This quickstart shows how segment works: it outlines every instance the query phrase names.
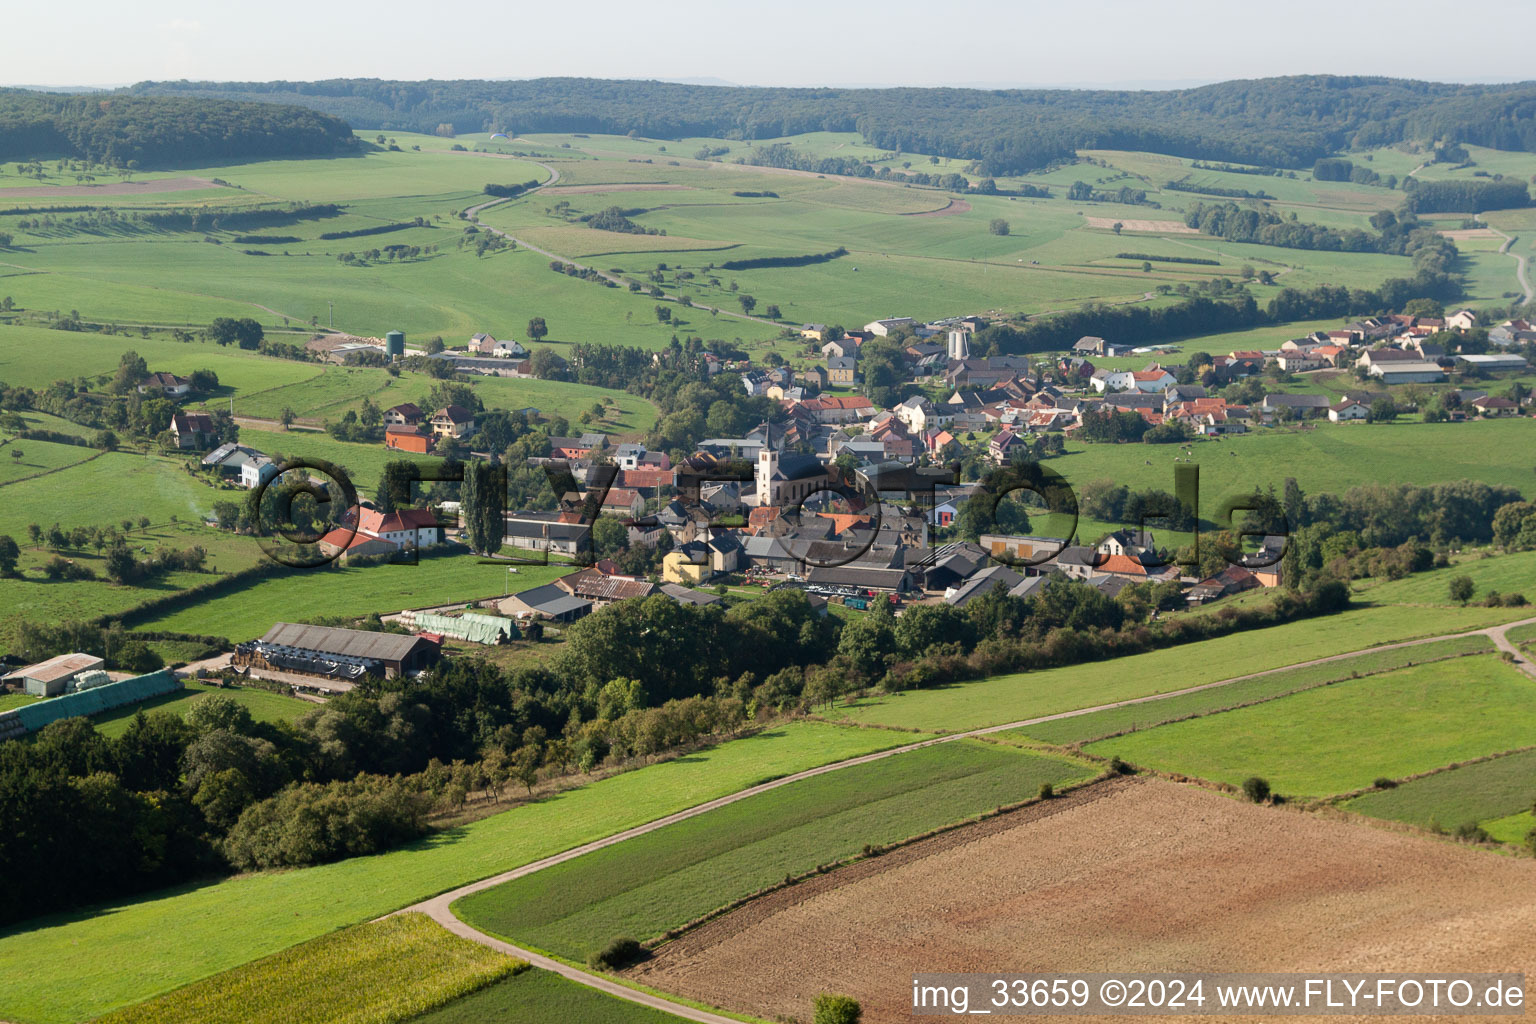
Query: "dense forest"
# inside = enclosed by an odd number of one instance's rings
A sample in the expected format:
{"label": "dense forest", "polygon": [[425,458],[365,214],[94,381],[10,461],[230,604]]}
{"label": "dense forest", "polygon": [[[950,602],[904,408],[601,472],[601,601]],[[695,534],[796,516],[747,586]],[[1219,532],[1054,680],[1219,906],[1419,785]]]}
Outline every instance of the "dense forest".
{"label": "dense forest", "polygon": [[1310,168],[1316,160],[1339,150],[1414,140],[1447,140],[1519,151],[1536,150],[1536,84],[1458,85],[1383,78],[1317,75],[1238,81],[1169,91],[747,88],[568,78],[499,82],[469,80],[412,82],[349,78],[316,82],[145,82],[131,88],[135,94],[192,96],[299,104],[373,129],[422,131],[601,132],[673,138],[694,135],[753,140],[815,131],[856,131],[882,149],[936,154],[976,161],[983,174],[1005,174],[1039,167],[1081,148],[1138,150],[1272,167]]}
{"label": "dense forest", "polygon": [[118,166],[173,166],[251,157],[331,155],[352,149],[357,144],[348,126],[339,119],[302,106],[210,98],[137,95],[121,93],[69,95],[0,88],[0,159],[65,156]]}

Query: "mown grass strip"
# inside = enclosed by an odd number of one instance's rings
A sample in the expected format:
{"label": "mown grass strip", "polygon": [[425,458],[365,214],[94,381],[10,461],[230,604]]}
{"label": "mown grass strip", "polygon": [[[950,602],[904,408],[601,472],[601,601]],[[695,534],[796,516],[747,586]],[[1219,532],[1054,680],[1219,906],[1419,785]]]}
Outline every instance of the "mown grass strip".
{"label": "mown grass strip", "polygon": [[477,928],[574,960],[583,960],[617,935],[650,939],[695,920],[732,901],[806,871],[988,811],[1037,796],[1043,782],[1058,786],[1097,774],[1095,769],[1064,758],[969,741],[959,741],[793,783],[474,895],[455,904],[455,913]]}
{"label": "mown grass strip", "polygon": [[677,1024],[681,1018],[641,1005],[629,1002],[583,986],[548,971],[529,970],[485,988],[417,1019],[416,1024],[540,1024],[558,1022],[580,1022],[584,1024]]}
{"label": "mown grass strip", "polygon": [[1313,687],[1455,657],[1492,652],[1493,642],[1484,636],[1470,636],[1434,643],[1365,654],[1333,662],[1287,670],[1198,692],[1042,723],[1001,734],[1001,738],[1023,737],[1061,746],[1085,743],[1180,720],[1273,699]]}
{"label": "mown grass strip", "polygon": [[407,914],[338,931],[102,1018],[99,1024],[249,1024],[253,1021],[281,1021],[285,1024],[392,1024],[435,1009],[529,966],[447,931],[422,914]]}
{"label": "mown grass strip", "polygon": [[1344,809],[1369,816],[1427,827],[1454,828],[1464,823],[1495,819],[1529,810],[1536,799],[1536,750],[1525,750],[1517,753],[1465,765],[1402,783],[1394,788],[1370,792],[1342,803]]}
{"label": "mown grass strip", "polygon": [[1132,733],[1086,746],[1085,751],[1105,758],[1116,754],[1132,764],[1237,785],[1253,775],[1265,777],[1277,792],[1293,798],[1325,796],[1363,791],[1378,777],[1402,779],[1439,767],[1529,745],[1536,722],[1536,686],[1527,675],[1489,654],[1424,665],[1305,691],[1267,702]]}

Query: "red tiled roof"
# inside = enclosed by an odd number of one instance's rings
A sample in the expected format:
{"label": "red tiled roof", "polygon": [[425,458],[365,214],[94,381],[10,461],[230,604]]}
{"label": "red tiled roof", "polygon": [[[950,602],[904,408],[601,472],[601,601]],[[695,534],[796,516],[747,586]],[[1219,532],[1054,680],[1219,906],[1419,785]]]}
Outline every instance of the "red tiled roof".
{"label": "red tiled roof", "polygon": [[429,510],[419,509],[403,509],[388,513],[383,513],[375,509],[364,509],[360,511],[358,532],[375,536],[386,533],[425,528],[432,528],[438,525],[435,516]]}
{"label": "red tiled roof", "polygon": [[674,481],[673,471],[656,469],[637,469],[633,470],[624,470],[619,473],[618,485],[624,488],[650,488],[673,485]]}

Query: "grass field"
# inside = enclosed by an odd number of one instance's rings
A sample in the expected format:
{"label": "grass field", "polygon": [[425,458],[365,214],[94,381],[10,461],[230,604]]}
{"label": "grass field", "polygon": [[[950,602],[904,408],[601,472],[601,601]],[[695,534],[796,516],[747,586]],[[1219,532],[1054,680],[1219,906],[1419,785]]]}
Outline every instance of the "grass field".
{"label": "grass field", "polygon": [[415,1019],[414,1024],[547,1024],[557,1022],[579,1022],[583,1024],[676,1024],[681,1018],[617,998],[567,980],[552,972],[534,969],[521,972]]}
{"label": "grass field", "polygon": [[1490,652],[1495,648],[1487,637],[1477,636],[1359,655],[1319,665],[1279,671],[1247,681],[1190,694],[1043,723],[999,735],[1003,738],[1020,737],[1057,745],[1082,743],[1117,733],[1145,729],[1193,715],[1205,714],[1242,704],[1270,699],[1304,689],[1457,656]]}
{"label": "grass field", "polygon": [[[1367,286],[1408,272],[1406,259],[1367,253],[1313,252],[1234,244],[1179,233],[1129,242],[1086,221],[1163,219],[1175,227],[1186,205],[1205,197],[1160,189],[1165,181],[1195,173],[1182,161],[1131,153],[1100,153],[1113,167],[1073,166],[1042,178],[1058,188],[1052,200],[973,195],[941,216],[912,216],[944,209],[952,197],[939,190],[865,180],[826,178],[688,159],[698,146],[748,148],[720,140],[634,140],[609,136],[540,136],[514,145],[535,146],[562,176],[556,187],[487,210],[484,220],[553,253],[639,276],[662,262],[694,272],[679,288],[695,300],[735,310],[736,287],[780,308],[786,320],[854,323],[897,308],[916,316],[951,315],[960,310],[1041,311],[1093,301],[1141,301],[1155,286],[1238,272],[1243,263],[1283,268],[1287,285],[1334,283]],[[229,181],[241,187],[184,194],[183,202],[237,207],[278,200],[345,202],[341,216],[284,228],[301,241],[251,250],[222,232],[211,246],[198,234],[146,230],[132,222],[92,234],[76,228],[14,229],[19,244],[0,284],[25,310],[80,309],[88,318],[174,324],[251,314],[274,328],[335,315],[337,327],[369,335],[397,326],[414,335],[459,335],[540,315],[551,323],[551,342],[609,340],[655,348],[667,344],[673,329],[655,322],[649,298],[553,274],[538,252],[504,252],[480,257],[458,244],[463,226],[453,214],[478,201],[484,180],[546,178],[547,172],[529,161],[447,151],[440,140],[417,139],[421,149],[332,160],[276,161],[188,170],[186,174]],[[1363,186],[1265,177],[1260,183],[1306,219],[1354,227],[1401,194]],[[415,259],[343,265],[337,255],[371,248],[379,239],[321,240],[318,233],[417,219],[423,224],[388,234],[387,242],[437,248]],[[1143,185],[1163,208],[1069,203],[1061,190],[1074,179],[1122,181],[1126,172],[1148,175]],[[705,268],[723,259],[824,252],[841,245],[850,256],[826,265],[717,274]],[[686,331],[767,348],[777,331],[770,325],[690,313]],[[1154,242],[1180,252],[1199,247],[1221,265],[1211,268],[1163,264],[1147,274],[1114,254]],[[854,136],[813,133],[782,140],[806,152],[864,156],[894,168],[897,154],[880,153]],[[587,228],[574,218],[614,205],[640,210],[632,219],[665,235],[619,234]],[[127,210],[174,201],[170,193],[157,198],[99,197],[90,201]],[[1249,187],[1248,176],[1198,171],[1200,182]],[[1498,260],[1472,274],[1479,293],[1493,289]],[[993,217],[1010,221],[1009,236],[988,232]],[[636,192],[635,183],[666,184],[682,188]],[[27,198],[24,183],[14,182],[11,202]],[[772,191],[776,196],[740,197],[738,191]]]}
{"label": "grass field", "polygon": [[0,594],[13,614],[0,620],[0,640],[15,641],[22,620],[43,621],[78,620],[123,613],[147,601],[177,590],[214,581],[218,574],[250,567],[264,556],[254,539],[226,534],[186,522],[133,529],[128,538],[135,551],[202,546],[208,553],[207,572],[177,572],[135,585],[117,585],[106,578],[105,557],[92,549],[87,552],[70,551],[61,556],[93,569],[99,578],[86,581],[51,581],[41,574],[40,567],[54,557],[54,552],[31,547],[20,524],[9,527],[22,546],[21,576],[0,581]]}
{"label": "grass field", "polygon": [[[148,516],[155,525],[170,524],[172,515],[185,522],[201,522],[209,513],[214,503],[232,492],[222,492],[185,471],[186,460],[113,452],[49,475],[15,482],[0,490],[4,498],[0,519],[0,530],[22,538],[28,522],[47,526],[58,521],[66,529],[78,526],[103,525]],[[30,448],[33,442],[20,442]]]}
{"label": "grass field", "polygon": [[244,1024],[256,1020],[280,1020],[294,1024],[393,1024],[437,1008],[528,966],[447,931],[424,915],[409,914],[348,928],[102,1018],[103,1024]]}
{"label": "grass field", "polygon": [[1454,762],[1527,745],[1536,721],[1536,682],[1494,657],[1486,655],[1406,669],[1311,690],[1257,705],[1171,724],[1088,745],[1084,750],[1103,756],[1117,755],[1135,764],[1236,784],[1253,774],[1265,777],[1279,794],[1317,797],[1366,788],[1378,777],[1401,778]]}
{"label": "grass field", "polygon": [[33,703],[40,698],[33,697],[23,693],[0,694],[0,711],[10,710]]}
{"label": "grass field", "polygon": [[[1470,576],[1476,587],[1473,600],[1480,600],[1492,592],[1507,594],[1523,593],[1532,600],[1536,600],[1536,551],[1511,554],[1469,558],[1447,567],[1380,584],[1364,591],[1370,600],[1400,604],[1450,605],[1456,603],[1449,597],[1449,581],[1460,576]],[[1530,615],[1536,616],[1536,609],[1530,609]]]}
{"label": "grass field", "polygon": [[1423,608],[1378,605],[1358,607],[1336,615],[1250,631],[1105,662],[1008,675],[934,689],[870,697],[836,710],[837,717],[861,724],[879,724],[905,728],[957,731],[1004,723],[1175,690],[1361,649],[1363,644],[1375,645],[1472,629],[1521,617],[1521,609]]}
{"label": "grass field", "polygon": [[256,721],[291,722],[317,707],[314,703],[263,690],[242,688],[223,688],[186,680],[182,691],[136,705],[104,713],[93,718],[99,732],[115,737],[125,732],[136,714],[141,710],[146,713],[158,711],[184,716],[194,705],[213,693],[224,695],[246,708]]}
{"label": "grass field", "polygon": [[0,1017],[18,1024],[68,1024],[152,997],[345,926],[374,918],[455,886],[494,874],[771,778],[906,742],[911,737],[877,730],[842,729],[814,723],[794,723],[603,781],[469,824],[390,853],[308,869],[247,875],[212,884],[187,886],[92,911],[35,921],[0,937],[0,958],[9,966]]}
{"label": "grass field", "polygon": [[1406,822],[1426,827],[1436,823],[1445,828],[1454,828],[1466,822],[1485,822],[1528,811],[1536,798],[1536,749],[1484,761],[1405,782],[1395,788],[1370,792],[1343,803],[1346,809],[1370,816]]}
{"label": "grass field", "polygon": [[502,595],[509,589],[521,590],[541,585],[570,571],[570,565],[520,566],[517,575],[510,574],[500,565],[482,563],[477,555],[467,553],[425,558],[415,564],[348,566],[332,563],[316,569],[294,569],[280,575],[265,578],[234,592],[219,596],[138,624],[139,628],[219,636],[239,641],[262,635],[277,621],[292,621],[324,615],[365,615],[374,611],[385,613]]}
{"label": "grass field", "polygon": [[1529,810],[1500,818],[1486,820],[1480,823],[1493,839],[1508,843],[1527,843],[1536,832],[1536,814]]}
{"label": "grass field", "polygon": [[[1193,457],[1200,469],[1200,510],[1212,517],[1223,498],[1251,494],[1255,487],[1282,489],[1286,477],[1294,477],[1306,493],[1341,493],[1352,487],[1373,482],[1422,485],[1468,478],[1534,492],[1529,468],[1505,457],[1527,443],[1531,431],[1529,421],[1510,419],[1441,424],[1322,424],[1308,430],[1264,430],[1193,444]],[[1068,443],[1066,456],[1051,459],[1048,464],[1076,488],[1106,477],[1135,490],[1152,487],[1173,492],[1174,457],[1184,457],[1175,447]]]}
{"label": "grass field", "polygon": [[865,846],[889,844],[1000,806],[1034,798],[1042,782],[1060,785],[1096,775],[1096,769],[1063,759],[961,740],[794,783],[471,896],[455,904],[455,913],[476,928],[580,962],[618,935],[649,939],[794,874],[855,855]]}

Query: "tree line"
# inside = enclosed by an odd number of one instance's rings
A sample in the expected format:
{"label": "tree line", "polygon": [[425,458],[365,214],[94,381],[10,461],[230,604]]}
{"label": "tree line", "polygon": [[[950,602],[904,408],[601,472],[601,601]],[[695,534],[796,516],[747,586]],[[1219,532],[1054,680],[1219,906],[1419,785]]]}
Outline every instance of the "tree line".
{"label": "tree line", "polygon": [[1536,150],[1536,85],[1457,85],[1360,76],[1309,75],[1231,82],[1178,90],[803,89],[696,86],[671,83],[564,78],[512,82],[337,79],[321,82],[144,82],[131,88],[138,95],[216,96],[236,100],[300,104],[360,124],[429,133],[449,124],[456,131],[597,132],[671,139],[695,136],[756,140],[819,131],[860,132],[870,144],[892,152],[926,153],[972,161],[988,176],[1036,169],[1085,149],[1131,150],[1270,167],[1304,168],[1340,149],[1439,138],[1518,151]]}
{"label": "tree line", "polygon": [[203,96],[160,96],[122,92],[65,95],[16,89],[0,89],[0,159],[61,155],[125,167],[207,163],[237,158],[333,155],[355,151],[357,144],[349,126],[338,118],[298,105],[239,101]]}

